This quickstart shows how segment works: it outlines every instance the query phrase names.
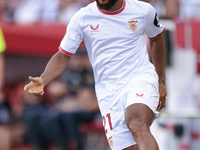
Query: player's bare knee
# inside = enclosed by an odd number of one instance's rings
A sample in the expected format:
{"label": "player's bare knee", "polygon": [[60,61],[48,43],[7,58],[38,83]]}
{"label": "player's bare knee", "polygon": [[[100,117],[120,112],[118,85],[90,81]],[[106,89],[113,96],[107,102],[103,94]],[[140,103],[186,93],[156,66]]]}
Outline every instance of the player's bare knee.
{"label": "player's bare knee", "polygon": [[149,127],[146,125],[144,121],[137,119],[132,119],[127,122],[127,126],[132,133],[134,137],[140,137],[145,134],[145,133],[149,131]]}

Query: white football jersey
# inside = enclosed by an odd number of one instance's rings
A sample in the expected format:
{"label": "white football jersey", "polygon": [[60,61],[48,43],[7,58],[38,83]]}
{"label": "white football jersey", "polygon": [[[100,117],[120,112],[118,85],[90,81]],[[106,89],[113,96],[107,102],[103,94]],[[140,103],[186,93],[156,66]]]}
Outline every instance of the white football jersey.
{"label": "white football jersey", "polygon": [[151,40],[164,32],[164,28],[158,21],[155,9],[149,4],[144,2],[133,0],[123,0],[123,6],[118,11],[110,12],[105,11],[98,8],[96,2],[94,2],[79,10],[72,18],[69,24],[68,24],[66,33],[60,45],[59,50],[63,53],[70,56],[74,56],[75,53],[81,42],[84,41],[93,70],[95,81],[95,87],[100,109],[105,111],[110,107],[126,92],[130,90],[135,82],[143,80],[147,80],[153,83],[159,82],[154,66],[149,62],[148,55],[146,48],[145,37],[145,33]]}

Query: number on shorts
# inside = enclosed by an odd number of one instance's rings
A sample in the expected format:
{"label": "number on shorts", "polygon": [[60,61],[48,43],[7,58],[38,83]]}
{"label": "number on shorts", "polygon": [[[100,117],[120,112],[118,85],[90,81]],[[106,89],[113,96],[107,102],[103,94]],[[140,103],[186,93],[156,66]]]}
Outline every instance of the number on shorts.
{"label": "number on shorts", "polygon": [[[106,115],[107,119],[108,117],[108,121],[110,129],[111,130],[113,130],[113,127],[112,126],[110,113],[109,113],[107,114]],[[108,132],[106,128],[105,129],[106,125],[106,119],[104,115],[103,117],[103,127],[104,127],[106,134]]]}

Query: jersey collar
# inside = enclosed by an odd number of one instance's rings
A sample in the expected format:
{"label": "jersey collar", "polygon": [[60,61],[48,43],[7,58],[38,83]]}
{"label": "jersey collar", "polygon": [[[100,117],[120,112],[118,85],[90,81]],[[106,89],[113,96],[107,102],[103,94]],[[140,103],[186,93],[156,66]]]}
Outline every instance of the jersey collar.
{"label": "jersey collar", "polygon": [[111,12],[100,9],[97,5],[99,11],[104,14],[107,15],[116,15],[122,12],[125,8],[126,4],[126,0],[123,0],[123,2],[122,6],[119,10],[115,11],[109,11]]}

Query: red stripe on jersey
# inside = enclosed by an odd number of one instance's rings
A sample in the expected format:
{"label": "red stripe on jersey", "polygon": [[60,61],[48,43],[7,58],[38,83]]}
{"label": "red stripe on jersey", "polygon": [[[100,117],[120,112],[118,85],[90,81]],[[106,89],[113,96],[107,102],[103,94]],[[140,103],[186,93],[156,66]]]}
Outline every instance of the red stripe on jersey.
{"label": "red stripe on jersey", "polygon": [[59,51],[60,51],[66,55],[70,56],[74,56],[75,54],[68,52],[61,48],[61,46],[59,46]]}
{"label": "red stripe on jersey", "polygon": [[158,37],[160,35],[165,32],[165,28],[164,27],[163,31],[154,37],[151,38],[147,37],[150,39],[154,39]]}
{"label": "red stripe on jersey", "polygon": [[109,12],[101,9],[97,6],[99,11],[104,14],[109,15],[116,15],[122,12],[125,8],[126,4],[126,0],[123,0],[123,4],[121,8],[117,11]]}

